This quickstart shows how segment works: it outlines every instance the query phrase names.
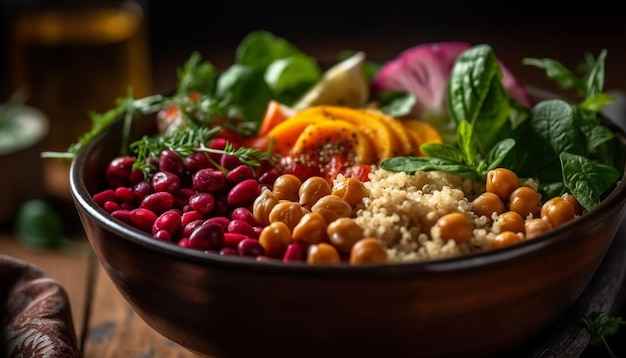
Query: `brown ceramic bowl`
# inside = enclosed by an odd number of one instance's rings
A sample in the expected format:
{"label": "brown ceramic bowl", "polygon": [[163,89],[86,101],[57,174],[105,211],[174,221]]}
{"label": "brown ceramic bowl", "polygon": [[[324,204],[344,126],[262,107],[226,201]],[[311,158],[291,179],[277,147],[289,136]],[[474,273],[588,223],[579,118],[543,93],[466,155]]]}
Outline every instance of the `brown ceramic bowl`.
{"label": "brown ceramic bowl", "polygon": [[[560,317],[579,297],[594,275],[613,240],[626,208],[626,182],[621,180],[611,194],[593,211],[539,238],[512,247],[477,255],[431,262],[372,266],[311,266],[278,262],[260,262],[234,257],[210,255],[156,240],[134,228],[112,218],[90,196],[102,187],[104,169],[120,147],[121,127],[119,123],[79,152],[70,169],[71,192],[88,237],[101,263],[119,290],[137,312],[155,331],[190,350],[216,357],[489,357],[509,352],[534,338]],[[135,124],[135,135],[154,132],[153,120],[147,119]],[[626,142],[625,133],[613,126],[621,141]]]}

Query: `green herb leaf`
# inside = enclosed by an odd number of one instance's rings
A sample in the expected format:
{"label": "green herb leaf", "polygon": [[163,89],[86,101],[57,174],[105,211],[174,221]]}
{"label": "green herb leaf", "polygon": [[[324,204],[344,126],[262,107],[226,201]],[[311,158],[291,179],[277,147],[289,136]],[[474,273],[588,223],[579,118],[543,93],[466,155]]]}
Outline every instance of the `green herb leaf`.
{"label": "green herb leaf", "polygon": [[606,192],[621,176],[621,172],[615,168],[611,166],[595,162],[583,156],[563,152],[559,155],[563,172],[563,181],[565,185],[577,199],[583,207],[589,210],[600,203],[602,194]]}

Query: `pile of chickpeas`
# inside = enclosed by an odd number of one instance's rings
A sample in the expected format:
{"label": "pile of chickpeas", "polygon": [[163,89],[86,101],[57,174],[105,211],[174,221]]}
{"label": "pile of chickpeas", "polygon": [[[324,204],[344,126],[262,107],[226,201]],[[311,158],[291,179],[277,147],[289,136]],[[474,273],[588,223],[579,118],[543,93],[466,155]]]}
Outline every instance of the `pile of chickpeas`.
{"label": "pile of chickpeas", "polygon": [[318,176],[311,177],[302,182],[299,178],[291,174],[283,174],[276,179],[271,189],[265,188],[253,205],[253,214],[258,223],[264,227],[259,236],[259,242],[264,249],[266,257],[281,258],[285,261],[304,260],[309,264],[329,264],[347,261],[351,264],[378,263],[387,263],[387,252],[378,239],[363,236],[363,230],[352,218],[355,213],[356,207],[370,191],[356,178],[344,178],[332,187],[326,179]]}
{"label": "pile of chickpeas", "polygon": [[[491,244],[491,248],[495,249],[519,243],[525,240],[531,239],[554,229],[572,220],[583,213],[583,208],[572,194],[566,193],[561,196],[552,198],[542,203],[540,194],[533,188],[521,185],[518,177],[513,171],[503,168],[498,168],[488,172],[486,183],[486,191],[471,201],[472,210],[478,216],[484,216],[491,220],[495,219],[500,229]],[[453,213],[441,217],[436,224],[440,232],[442,239],[464,242],[470,239],[472,235],[472,225],[467,217],[459,213]]]}

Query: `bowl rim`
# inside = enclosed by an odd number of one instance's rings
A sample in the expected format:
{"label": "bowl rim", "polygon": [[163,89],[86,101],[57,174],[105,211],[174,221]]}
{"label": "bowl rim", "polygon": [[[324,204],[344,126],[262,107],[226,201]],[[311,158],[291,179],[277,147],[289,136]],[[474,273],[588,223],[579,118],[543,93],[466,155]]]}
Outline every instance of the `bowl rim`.
{"label": "bowl rim", "polygon": [[[70,192],[75,204],[79,206],[105,229],[136,245],[176,258],[202,265],[216,266],[244,271],[305,275],[309,274],[319,276],[354,275],[359,277],[380,278],[389,277],[389,273],[401,274],[435,274],[482,269],[503,263],[521,259],[543,248],[561,245],[563,241],[569,240],[569,236],[560,234],[573,225],[583,225],[597,216],[618,208],[622,217],[626,211],[626,163],[621,177],[607,196],[593,209],[594,215],[582,215],[540,237],[511,246],[496,250],[428,261],[412,262],[391,262],[379,264],[350,265],[346,264],[330,265],[309,265],[304,262],[292,262],[286,263],[279,259],[272,259],[259,261],[254,258],[248,258],[206,253],[202,251],[180,247],[172,243],[155,239],[146,233],[113,217],[95,202],[82,179],[87,159],[97,146],[106,140],[106,135],[115,129],[111,127],[102,132],[78,151],[70,166]],[[626,133],[613,120],[603,116],[606,124],[616,135],[621,142],[626,146]]]}

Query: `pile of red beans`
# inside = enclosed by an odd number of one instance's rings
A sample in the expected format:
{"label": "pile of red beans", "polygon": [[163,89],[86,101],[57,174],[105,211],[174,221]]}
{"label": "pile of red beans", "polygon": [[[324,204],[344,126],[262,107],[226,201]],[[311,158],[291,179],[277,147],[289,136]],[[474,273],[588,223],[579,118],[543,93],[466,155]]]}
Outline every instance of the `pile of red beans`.
{"label": "pile of red beans", "polygon": [[[196,152],[184,158],[170,150],[164,150],[153,164],[156,169],[148,179],[140,169],[132,169],[137,158],[130,156],[115,157],[107,167],[105,177],[108,188],[93,195],[93,199],[113,217],[129,224],[151,235],[156,239],[171,242],[183,247],[221,254],[258,257],[264,255],[264,249],[259,243],[258,238],[263,228],[257,224],[251,210],[252,203],[260,194],[263,186],[270,186],[279,175],[276,171],[261,169],[244,164],[233,155]],[[225,142],[218,139],[211,143],[213,149],[223,149]]]}

